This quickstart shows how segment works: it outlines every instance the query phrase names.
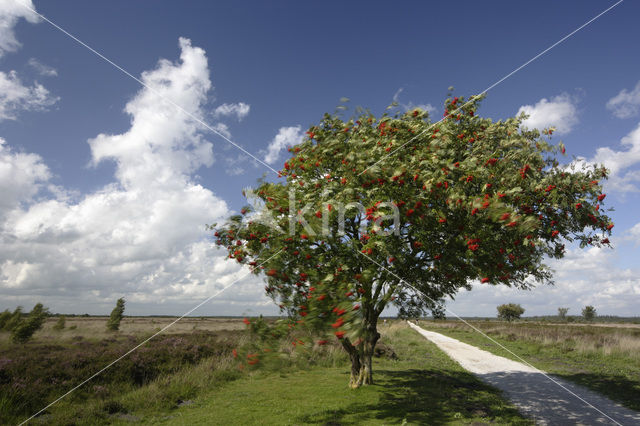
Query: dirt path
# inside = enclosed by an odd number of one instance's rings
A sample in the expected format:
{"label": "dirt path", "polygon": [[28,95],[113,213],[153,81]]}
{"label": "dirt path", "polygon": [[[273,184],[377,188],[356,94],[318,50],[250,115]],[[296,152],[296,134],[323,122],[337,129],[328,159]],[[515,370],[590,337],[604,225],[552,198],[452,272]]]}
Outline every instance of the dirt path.
{"label": "dirt path", "polygon": [[515,361],[495,355],[441,334],[425,330],[409,322],[410,326],[436,345],[454,360],[484,381],[500,389],[519,409],[523,414],[534,419],[538,425],[565,425],[570,424],[593,425],[611,424],[632,425],[640,425],[640,413],[628,409],[592,391],[575,384],[550,376],[566,389],[553,382],[544,372]]}

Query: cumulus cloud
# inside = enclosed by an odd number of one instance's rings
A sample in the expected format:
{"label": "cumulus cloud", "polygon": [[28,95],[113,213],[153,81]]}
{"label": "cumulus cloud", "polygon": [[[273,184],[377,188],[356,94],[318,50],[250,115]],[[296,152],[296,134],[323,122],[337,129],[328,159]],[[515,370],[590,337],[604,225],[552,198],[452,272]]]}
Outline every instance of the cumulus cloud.
{"label": "cumulus cloud", "polygon": [[233,103],[229,104],[225,103],[217,107],[214,112],[214,117],[235,116],[240,121],[248,115],[250,111],[250,105],[241,102],[237,103]]}
{"label": "cumulus cloud", "polygon": [[4,139],[0,137],[0,192],[2,195],[0,198],[0,219],[9,211],[20,206],[20,203],[30,201],[50,178],[51,176],[49,169],[43,162],[41,157],[35,154],[27,153],[13,152]]}
{"label": "cumulus cloud", "polygon": [[18,21],[22,18],[31,23],[38,23],[39,17],[27,8],[36,9],[31,0],[22,0],[21,2],[13,1],[0,1],[0,58],[7,52],[11,52],[15,51],[21,46],[15,37],[14,28]]}
{"label": "cumulus cloud", "polygon": [[[46,88],[37,82],[30,86],[23,84],[15,71],[7,73],[0,71],[0,121],[16,118],[17,112],[24,110],[36,111],[43,110],[57,102],[60,98],[52,96]],[[18,21],[23,18],[32,23],[39,22],[38,16],[26,7],[35,8],[30,0],[24,2],[0,1],[0,57],[19,48],[20,44],[15,37],[14,28]],[[49,68],[48,72],[55,71]]]}
{"label": "cumulus cloud", "polygon": [[541,129],[551,127],[556,127],[557,133],[562,134],[569,133],[578,122],[576,105],[576,101],[566,93],[555,97],[550,100],[543,98],[534,105],[524,105],[520,107],[516,115],[525,114],[530,116],[522,123],[524,127],[531,129]]}
{"label": "cumulus cloud", "polygon": [[277,134],[271,142],[269,143],[264,161],[269,164],[274,164],[278,159],[281,151],[289,146],[292,146],[300,143],[304,136],[301,126],[284,127],[280,128]]}
{"label": "cumulus cloud", "polygon": [[621,146],[629,148],[625,150],[616,151],[608,147],[602,147],[597,149],[594,161],[600,163],[604,163],[607,168],[610,169],[613,174],[617,174],[621,171],[639,162],[640,162],[640,124],[627,135],[621,139]]}
{"label": "cumulus cloud", "polygon": [[629,237],[634,241],[636,245],[640,244],[640,222],[639,222],[630,229],[628,233]]}
{"label": "cumulus cloud", "polygon": [[25,86],[20,80],[15,71],[10,71],[8,74],[0,71],[0,121],[10,119],[15,119],[17,112],[25,110],[28,111],[43,111],[57,102],[60,98],[52,96],[46,88],[39,83],[35,82],[33,86]]}
{"label": "cumulus cloud", "polygon": [[27,64],[32,68],[39,74],[46,77],[52,77],[58,75],[57,70],[49,66],[42,63],[35,58],[30,58]]}
{"label": "cumulus cloud", "polygon": [[[80,197],[59,197],[18,205],[21,199],[15,195],[0,229],[0,287],[5,302],[29,304],[46,296],[52,309],[76,311],[78,305],[93,313],[107,310],[116,298],[124,295],[132,305],[149,306],[178,301],[183,304],[200,301],[235,279],[246,270],[225,259],[225,253],[213,247],[206,238],[205,224],[222,220],[231,214],[227,204],[210,190],[194,182],[194,174],[200,167],[211,165],[213,161],[212,145],[205,139],[200,125],[161,98],[165,96],[197,116],[202,116],[211,85],[205,51],[180,38],[180,61],[160,60],[156,68],[143,73],[141,79],[154,90],[143,88],[126,104],[125,111],[131,118],[130,128],[122,134],[100,134],[89,141],[93,164],[109,161],[116,163],[115,180],[99,190]],[[0,172],[0,185],[9,187],[21,183],[25,190],[16,190],[16,194],[34,194],[49,177],[48,170],[39,157],[28,154],[21,156],[6,150],[0,151],[0,164],[28,164],[23,169],[32,171],[25,176]],[[253,294],[253,298],[244,298],[245,304],[265,302],[255,276],[249,276],[220,296],[221,300],[233,299],[239,291]]]}
{"label": "cumulus cloud", "polygon": [[520,303],[526,310],[525,315],[555,315],[558,307],[570,307],[569,315],[580,315],[581,309],[587,305],[594,305],[600,314],[631,316],[637,315],[637,307],[640,303],[640,269],[624,269],[616,266],[617,251],[605,248],[594,248],[581,250],[576,248],[568,251],[564,259],[551,260],[547,263],[556,271],[554,278],[555,286],[542,285],[530,291],[524,291],[502,286],[474,285],[472,292],[462,291],[456,301],[449,303],[450,309],[460,316],[483,316],[496,311],[496,306],[503,303]]}
{"label": "cumulus cloud", "polygon": [[630,92],[625,89],[621,90],[620,93],[609,100],[606,105],[607,109],[611,110],[615,117],[623,119],[632,117],[639,114],[640,108],[640,80]]}
{"label": "cumulus cloud", "polygon": [[635,129],[621,139],[622,150],[615,150],[609,147],[604,147],[598,148],[594,157],[588,162],[594,164],[603,164],[611,172],[608,180],[606,184],[610,189],[622,192],[634,192],[638,190],[636,183],[640,181],[640,171],[636,168],[640,162],[640,124],[638,124]]}

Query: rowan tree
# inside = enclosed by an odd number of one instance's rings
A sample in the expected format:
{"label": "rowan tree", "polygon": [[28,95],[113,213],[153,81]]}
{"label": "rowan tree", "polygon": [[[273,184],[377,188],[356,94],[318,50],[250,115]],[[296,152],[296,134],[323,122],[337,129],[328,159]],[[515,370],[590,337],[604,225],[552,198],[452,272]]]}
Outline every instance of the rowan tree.
{"label": "rowan tree", "polygon": [[318,335],[334,334],[352,359],[350,387],[372,383],[371,358],[378,338],[377,321],[384,309],[393,304],[403,316],[418,317],[430,310],[439,311],[447,298],[479,281],[484,285],[507,285],[527,290],[537,283],[551,282],[552,274],[543,261],[549,258],[561,258],[565,252],[564,241],[597,246],[606,245],[613,224],[600,207],[604,199],[600,182],[608,172],[602,167],[569,168],[561,166],[555,157],[566,150],[562,144],[550,145],[552,130],[528,130],[521,127],[524,115],[495,122],[476,114],[481,97],[475,96],[467,102],[461,98],[446,99],[444,120],[433,123],[422,109],[378,117],[362,110],[350,119],[328,114],[308,130],[306,139],[289,150],[291,154],[279,174],[284,181],[259,181],[256,188],[244,194],[252,203],[219,227],[211,226],[218,244],[228,249],[229,258],[253,268],[253,273],[266,275],[266,292],[290,318],[290,328],[303,326]]}

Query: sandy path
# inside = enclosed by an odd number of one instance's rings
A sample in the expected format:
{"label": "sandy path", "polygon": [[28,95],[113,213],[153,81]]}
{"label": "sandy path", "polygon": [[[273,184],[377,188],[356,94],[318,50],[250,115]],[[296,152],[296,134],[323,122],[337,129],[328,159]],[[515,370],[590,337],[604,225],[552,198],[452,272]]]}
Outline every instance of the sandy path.
{"label": "sandy path", "polygon": [[425,330],[409,322],[410,326],[436,345],[454,360],[484,381],[500,389],[523,414],[534,419],[538,425],[567,425],[571,424],[590,425],[615,424],[628,425],[640,425],[640,413],[628,409],[592,391],[575,384],[551,376],[554,380],[575,394],[575,396],[546,377],[544,372],[515,361],[504,358],[438,333]]}

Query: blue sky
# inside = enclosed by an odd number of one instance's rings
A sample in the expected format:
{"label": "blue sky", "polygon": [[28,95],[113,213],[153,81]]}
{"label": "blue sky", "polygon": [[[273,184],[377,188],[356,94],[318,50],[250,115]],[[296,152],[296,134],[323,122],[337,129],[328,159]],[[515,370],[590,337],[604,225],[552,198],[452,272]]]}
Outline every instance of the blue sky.
{"label": "blue sky", "polygon": [[[400,2],[391,7],[386,2],[211,2],[207,1],[109,2],[0,0],[0,191],[0,310],[42,301],[54,311],[73,313],[107,313],[118,296],[128,299],[128,314],[181,314],[243,273],[205,240],[204,225],[224,218],[244,205],[240,191],[269,170],[188,117],[21,5],[26,4],[186,109],[276,169],[283,164],[286,144],[295,143],[307,127],[335,108],[342,96],[379,114],[395,99],[402,108],[425,105],[439,118],[449,85],[465,97],[482,91],[616,2],[607,1],[537,2],[472,2],[442,3]],[[558,126],[556,141],[564,141],[570,156],[605,164],[615,172],[606,186],[607,206],[615,206],[614,250],[571,250],[565,260],[554,264],[557,285],[523,293],[504,288],[482,288],[463,294],[448,306],[459,315],[494,315],[496,305],[511,300],[522,304],[529,314],[551,314],[563,305],[576,315],[585,304],[593,304],[602,314],[640,315],[639,221],[640,149],[640,57],[634,53],[640,33],[635,21],[640,11],[638,3],[625,1],[491,90],[479,113],[497,119],[528,112],[530,127]],[[205,315],[275,313],[263,295],[259,278],[247,277],[195,313]]]}

